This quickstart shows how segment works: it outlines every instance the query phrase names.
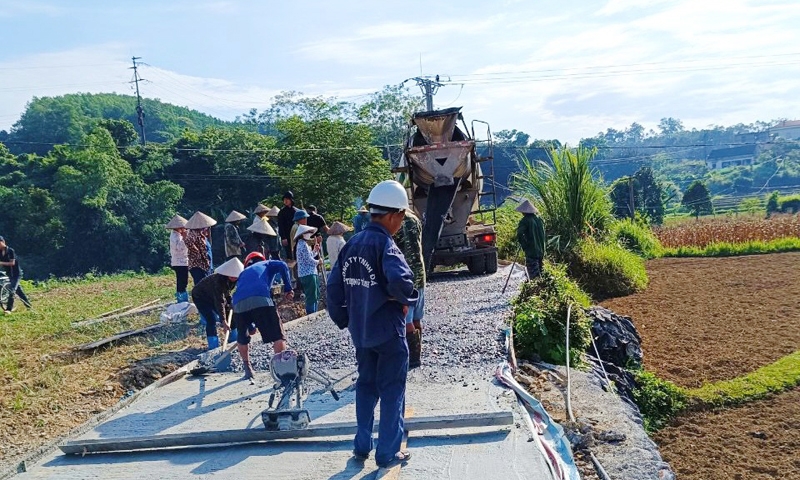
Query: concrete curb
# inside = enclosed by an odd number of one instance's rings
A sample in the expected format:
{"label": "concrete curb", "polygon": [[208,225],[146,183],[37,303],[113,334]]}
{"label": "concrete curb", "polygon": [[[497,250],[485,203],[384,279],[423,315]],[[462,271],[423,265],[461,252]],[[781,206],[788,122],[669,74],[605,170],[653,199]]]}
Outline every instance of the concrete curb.
{"label": "concrete curb", "polygon": [[[82,424],[63,435],[37,448],[23,458],[14,465],[0,471],[0,480],[4,480],[27,471],[27,465],[37,462],[47,455],[58,450],[58,445],[70,438],[84,434],[88,431],[139,399],[149,395],[157,389],[180,379],[186,375],[200,363],[197,358],[155,382],[127,397],[92,417]],[[327,316],[327,310],[323,310],[285,322],[287,330],[303,323]],[[237,345],[234,341],[226,350],[225,354],[230,355]]]}

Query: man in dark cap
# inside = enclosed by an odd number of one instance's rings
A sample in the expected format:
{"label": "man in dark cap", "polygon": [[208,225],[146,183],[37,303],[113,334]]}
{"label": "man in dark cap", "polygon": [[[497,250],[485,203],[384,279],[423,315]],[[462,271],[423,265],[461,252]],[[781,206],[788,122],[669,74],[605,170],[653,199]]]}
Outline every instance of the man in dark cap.
{"label": "man in dark cap", "polygon": [[324,217],[317,212],[317,208],[313,205],[309,205],[307,209],[309,216],[307,220],[307,225],[318,229],[315,235],[321,237],[323,233],[327,233],[328,227]]}
{"label": "man in dark cap", "polygon": [[281,244],[286,252],[283,258],[291,260],[294,256],[291,250],[291,231],[294,223],[294,219],[297,209],[294,204],[294,197],[292,191],[287,191],[283,197],[284,206],[277,215],[278,230],[281,240]]}
{"label": "man in dark cap", "polygon": [[26,295],[22,289],[20,283],[22,276],[22,271],[19,265],[14,249],[8,246],[5,241],[4,237],[0,236],[0,267],[4,267],[6,273],[10,281],[9,289],[10,293],[7,304],[4,308],[7,314],[12,312],[14,307],[14,302],[15,296],[19,296],[25,306],[31,309],[31,305]]}

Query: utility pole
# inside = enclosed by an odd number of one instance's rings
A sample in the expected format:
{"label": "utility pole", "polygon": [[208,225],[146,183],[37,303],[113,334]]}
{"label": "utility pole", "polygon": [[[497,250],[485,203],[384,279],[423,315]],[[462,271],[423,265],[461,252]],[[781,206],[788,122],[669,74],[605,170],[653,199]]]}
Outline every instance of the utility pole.
{"label": "utility pole", "polygon": [[628,176],[629,196],[629,207],[631,219],[635,219],[635,213],[634,194],[633,183],[632,185],[633,176]]}
{"label": "utility pole", "polygon": [[137,60],[141,59],[141,57],[132,56],[133,67],[129,67],[134,71],[134,80],[128,83],[135,83],[135,87],[137,100],[137,105],[136,109],[137,115],[137,122],[140,128],[141,145],[146,145],[146,139],[144,125],[144,117],[145,117],[141,103],[141,98],[139,88],[139,81],[145,80],[139,77],[138,72]]}
{"label": "utility pole", "polygon": [[436,75],[434,79],[427,77],[415,77],[411,79],[416,81],[426,99],[426,105],[427,111],[433,111],[433,97],[436,93],[439,87],[445,85],[439,82],[439,75]]}

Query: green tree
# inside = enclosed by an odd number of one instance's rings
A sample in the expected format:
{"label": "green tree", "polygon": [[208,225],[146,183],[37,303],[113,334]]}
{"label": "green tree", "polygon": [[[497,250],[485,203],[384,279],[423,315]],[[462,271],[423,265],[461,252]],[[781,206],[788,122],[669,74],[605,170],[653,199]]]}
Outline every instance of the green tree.
{"label": "green tree", "polygon": [[713,206],[709,191],[705,184],[701,180],[696,180],[690,185],[684,193],[681,203],[682,206],[692,212],[696,218],[703,214],[709,214],[713,213]]}
{"label": "green tree", "polygon": [[[278,179],[268,176],[267,166],[279,155],[275,138],[257,133],[244,128],[224,128],[210,127],[199,133],[187,131],[169,147],[175,162],[165,168],[165,178],[181,185],[185,191],[183,204],[188,211],[202,210],[210,214],[227,212],[234,208],[240,210],[254,207],[258,202],[278,192]],[[158,168],[158,158],[154,158],[153,168]]]}
{"label": "green tree", "polygon": [[419,95],[411,94],[408,89],[402,86],[387,85],[382,90],[371,95],[367,101],[357,108],[357,120],[364,123],[371,129],[375,144],[383,150],[384,157],[388,159],[392,165],[397,165],[402,154],[402,144],[405,138],[409,121],[413,114],[424,109],[424,99]]}
{"label": "green tree", "polygon": [[773,191],[769,196],[767,200],[766,207],[766,213],[768,217],[772,214],[779,211],[779,207],[780,191]]}
{"label": "green tree", "polygon": [[311,203],[337,216],[350,211],[356,199],[365,199],[373,186],[380,181],[391,177],[388,162],[383,158],[379,149],[374,146],[370,129],[366,125],[353,123],[337,119],[325,119],[305,121],[299,117],[293,117],[278,122],[277,128],[281,135],[279,143],[280,157],[275,163],[267,162],[261,166],[275,177],[282,190],[291,189],[300,203],[306,205]]}
{"label": "green tree", "polygon": [[133,124],[127,120],[107,119],[103,119],[97,122],[99,126],[109,131],[117,147],[127,147],[137,141],[138,137],[136,130]]}

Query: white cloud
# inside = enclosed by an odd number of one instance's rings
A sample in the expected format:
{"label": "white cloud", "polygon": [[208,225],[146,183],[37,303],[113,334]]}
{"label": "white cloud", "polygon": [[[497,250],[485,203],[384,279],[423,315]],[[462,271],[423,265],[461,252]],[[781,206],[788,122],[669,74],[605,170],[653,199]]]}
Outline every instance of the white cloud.
{"label": "white cloud", "polygon": [[32,0],[27,1],[17,0],[5,0],[0,5],[0,17],[8,17],[8,18],[27,15],[35,15],[58,16],[67,13],[68,9],[62,6],[52,4],[36,2]]}
{"label": "white cloud", "polygon": [[[309,8],[307,23],[316,26],[312,43],[303,35],[273,40],[274,50],[290,52],[269,67],[280,74],[270,76],[271,84],[257,85],[234,78],[204,78],[202,67],[192,70],[196,76],[179,75],[169,64],[143,68],[142,75],[153,83],[144,84],[142,93],[228,119],[253,107],[264,109],[279,90],[298,90],[310,95],[336,96],[357,102],[378,89],[419,73],[420,54],[425,73],[453,74],[452,80],[466,85],[442,87],[434,100],[437,105],[463,105],[465,117],[491,121],[493,129],[518,128],[537,138],[557,138],[571,143],[609,127],[624,128],[634,121],[652,127],[663,117],[680,117],[688,128],[800,116],[800,91],[796,80],[800,74],[800,3],[793,0],[777,0],[768,3],[744,0],[714,1],[610,0],[598,6],[584,2],[545,6],[507,0],[482,18],[487,9],[467,2],[458,13],[434,11],[421,22],[411,8],[380,20],[351,14],[329,19],[330,10]],[[0,64],[3,85],[0,89],[0,128],[8,128],[31,95],[54,95],[76,90],[129,92],[128,47],[110,45],[30,57]],[[206,0],[197,8],[211,15],[238,12],[225,20],[229,28],[236,28],[235,17],[255,11],[243,2]],[[244,59],[255,53],[242,45],[228,46]],[[15,69],[24,65],[42,68]],[[336,22],[336,30],[325,26]]]}

